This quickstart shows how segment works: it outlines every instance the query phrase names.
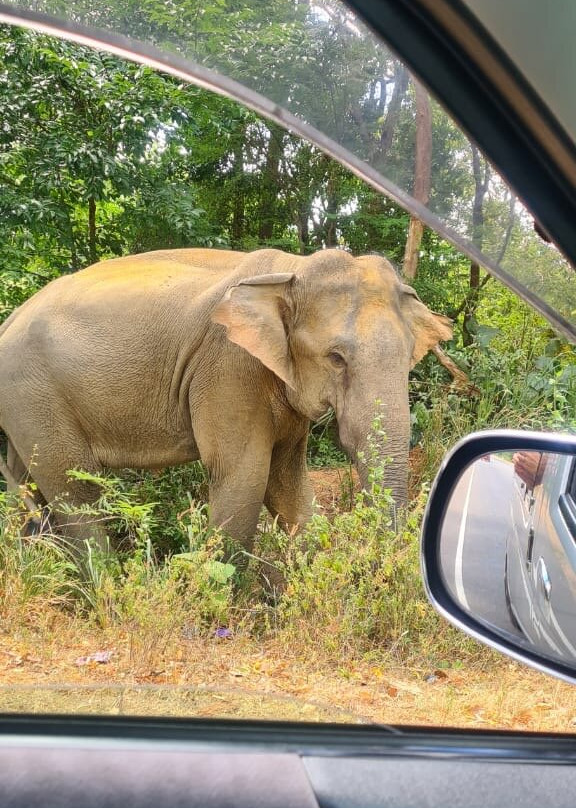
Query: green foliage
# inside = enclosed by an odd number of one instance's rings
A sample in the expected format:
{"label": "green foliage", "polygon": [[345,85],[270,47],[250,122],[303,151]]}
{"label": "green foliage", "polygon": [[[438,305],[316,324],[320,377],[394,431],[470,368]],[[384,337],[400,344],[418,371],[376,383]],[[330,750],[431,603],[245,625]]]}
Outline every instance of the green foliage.
{"label": "green foliage", "polygon": [[314,424],[313,424],[309,434],[308,445],[308,463],[313,467],[331,467],[344,465],[349,462],[347,456],[339,446],[336,420],[334,412],[331,410]]}
{"label": "green foliage", "polygon": [[394,532],[386,505],[368,506],[359,501],[351,512],[337,515],[331,524],[325,517],[315,517],[306,532],[289,548],[286,563],[287,586],[280,607],[283,629],[292,640],[314,645],[320,644],[326,651],[341,659],[346,652],[365,654],[375,650],[404,656],[420,646],[424,638],[439,630],[438,619],[427,603],[419,574],[417,516],[413,516],[402,531]]}
{"label": "green foliage", "polygon": [[391,457],[381,457],[381,448],[386,442],[386,434],[383,424],[384,419],[383,404],[379,399],[375,401],[375,414],[371,424],[370,433],[367,437],[367,450],[358,452],[358,460],[368,468],[367,478],[369,490],[361,492],[359,496],[362,503],[367,495],[371,503],[386,512],[395,506],[389,489],[384,488],[385,468],[391,461]]}
{"label": "green foliage", "polygon": [[[110,525],[121,523],[133,539],[133,548],[119,555],[104,553],[87,544],[82,560],[46,527],[39,536],[23,537],[19,534],[26,515],[16,500],[5,494],[0,496],[4,529],[0,566],[4,612],[19,621],[33,600],[78,609],[102,626],[124,626],[130,641],[131,665],[147,670],[179,634],[200,634],[236,630],[279,634],[292,644],[312,642],[329,654],[373,654],[407,660],[422,652],[434,659],[449,656],[451,638],[426,602],[420,579],[417,536],[422,503],[418,502],[398,532],[393,529],[388,492],[380,486],[381,472],[374,468],[370,502],[360,495],[350,512],[337,515],[333,521],[317,515],[301,535],[288,537],[274,526],[263,527],[258,551],[275,562],[267,562],[261,579],[255,573],[263,564],[255,555],[245,570],[239,556],[230,557],[225,537],[207,526],[206,507],[192,502],[178,524],[186,536],[180,550],[165,557],[157,557],[150,536],[156,528],[156,502],[137,503],[136,493],[126,490],[126,480],[74,472],[74,476],[98,485],[103,495],[91,511]],[[271,572],[273,582],[284,582],[274,604],[269,601]],[[458,653],[462,656],[462,640],[458,640]]]}
{"label": "green foliage", "polygon": [[109,523],[112,530],[126,537],[128,545],[140,548],[145,547],[147,558],[151,558],[151,531],[155,523],[153,514],[156,502],[138,502],[134,492],[126,489],[121,480],[111,475],[94,474],[81,470],[70,470],[69,478],[98,486],[101,492],[97,502],[93,507],[85,506],[79,509],[64,502],[58,504],[58,508],[63,512],[94,516]]}
{"label": "green foliage", "polygon": [[153,501],[155,505],[154,510],[154,519],[149,531],[150,541],[156,555],[160,557],[189,549],[191,540],[190,531],[194,529],[194,521],[198,512],[197,502],[206,502],[208,495],[208,482],[206,473],[201,463],[197,462],[178,467],[168,468],[159,473],[147,471],[125,470],[122,477],[122,485],[125,490],[132,492],[137,502],[143,504]]}
{"label": "green foliage", "polygon": [[71,477],[99,486],[102,495],[93,506],[78,508],[59,502],[56,509],[83,518],[88,516],[106,524],[112,535],[122,536],[122,550],[104,552],[88,541],[82,548],[73,547],[64,537],[53,534],[46,517],[37,535],[23,535],[30,516],[17,497],[0,491],[0,589],[5,600],[5,611],[26,609],[29,602],[35,600],[87,610],[99,624],[105,626],[112,622],[128,623],[146,634],[162,623],[161,634],[167,636],[168,626],[179,631],[184,621],[192,620],[197,630],[204,630],[225,621],[229,617],[236,566],[224,560],[224,538],[206,527],[206,508],[192,502],[175,526],[181,533],[180,544],[184,549],[163,559],[157,555],[154,540],[158,526],[156,511],[158,503],[141,501],[142,490],[128,488],[126,481],[109,475],[96,475],[77,470],[69,472]]}
{"label": "green foliage", "polygon": [[[286,546],[285,572],[287,584],[280,608],[283,621],[298,632],[307,632],[310,642],[322,642],[327,649],[340,654],[347,648],[370,650],[377,644],[382,648],[396,647],[402,637],[402,620],[408,616],[407,624],[413,621],[406,611],[408,602],[417,609],[424,601],[418,574],[410,575],[409,568],[417,572],[417,533],[412,534],[407,546],[407,535],[394,531],[389,492],[382,487],[383,466],[370,465],[371,489],[369,506],[363,493],[358,496],[355,506],[350,512],[336,515],[332,523],[325,517],[316,515],[301,537]],[[374,445],[382,435],[374,434]],[[362,458],[367,464],[372,458]],[[418,594],[415,600],[415,581]]]}

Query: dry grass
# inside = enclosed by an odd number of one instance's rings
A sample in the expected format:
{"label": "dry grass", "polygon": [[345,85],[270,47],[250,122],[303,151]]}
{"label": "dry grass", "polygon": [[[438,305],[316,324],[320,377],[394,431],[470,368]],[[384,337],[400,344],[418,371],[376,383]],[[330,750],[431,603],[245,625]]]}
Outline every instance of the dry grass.
{"label": "dry grass", "polygon": [[[0,711],[197,716],[427,725],[562,732],[573,732],[576,725],[576,688],[495,656],[475,665],[454,670],[412,670],[360,661],[339,666],[308,649],[294,650],[274,640],[261,642],[242,636],[225,639],[175,636],[157,655],[148,654],[149,668],[134,667],[133,640],[126,629],[99,629],[54,610],[45,610],[42,615],[29,615],[28,626],[0,637]],[[108,663],[86,662],[86,657],[98,651],[109,651]]]}

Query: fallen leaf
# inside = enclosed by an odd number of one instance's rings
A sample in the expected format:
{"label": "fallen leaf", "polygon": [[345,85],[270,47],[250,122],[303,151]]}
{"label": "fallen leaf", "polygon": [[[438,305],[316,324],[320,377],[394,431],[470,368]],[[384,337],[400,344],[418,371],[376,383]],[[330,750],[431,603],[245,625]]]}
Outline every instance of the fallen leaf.
{"label": "fallen leaf", "polygon": [[399,680],[391,679],[388,684],[397,690],[410,693],[414,695],[421,695],[423,691],[421,687],[412,683],[406,682]]}
{"label": "fallen leaf", "polygon": [[110,662],[112,655],[112,651],[99,651],[89,655],[77,658],[74,664],[77,666],[83,666],[91,664],[106,664]]}
{"label": "fallen leaf", "polygon": [[520,724],[525,725],[530,724],[533,719],[533,714],[531,709],[525,709],[520,710],[513,715],[513,721]]}
{"label": "fallen leaf", "polygon": [[360,703],[365,704],[374,704],[377,699],[373,693],[368,691],[362,691],[356,695],[355,700]]}

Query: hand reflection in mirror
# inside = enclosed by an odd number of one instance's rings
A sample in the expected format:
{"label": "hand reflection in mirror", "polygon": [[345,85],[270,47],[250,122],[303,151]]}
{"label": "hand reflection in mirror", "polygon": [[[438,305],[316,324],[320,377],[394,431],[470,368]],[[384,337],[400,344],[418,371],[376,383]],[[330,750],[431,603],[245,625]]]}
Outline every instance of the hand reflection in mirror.
{"label": "hand reflection in mirror", "polygon": [[546,465],[547,457],[540,452],[530,451],[520,451],[513,454],[514,471],[526,485],[528,489],[532,489],[541,483]]}

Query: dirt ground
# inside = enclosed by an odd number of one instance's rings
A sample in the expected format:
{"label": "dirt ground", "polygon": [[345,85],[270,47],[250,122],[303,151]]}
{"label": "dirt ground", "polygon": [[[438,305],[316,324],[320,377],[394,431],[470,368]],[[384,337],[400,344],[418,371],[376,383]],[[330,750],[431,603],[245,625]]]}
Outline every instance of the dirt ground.
{"label": "dirt ground", "polygon": [[59,615],[44,615],[32,629],[0,636],[0,712],[86,713],[197,716],[446,726],[562,732],[576,732],[576,688],[503,659],[488,670],[395,670],[364,662],[336,666],[310,654],[301,656],[273,641],[261,642],[244,636],[202,639],[175,636],[162,653],[134,645],[134,638],[117,631],[88,631]]}
{"label": "dirt ground", "polygon": [[343,467],[311,469],[309,473],[311,478],[317,506],[329,516],[335,513],[349,508],[353,502],[354,494],[360,490],[359,480],[356,471],[350,466]]}
{"label": "dirt ground", "polygon": [[[305,653],[275,641],[239,635],[187,636],[183,631],[156,644],[139,640],[138,635],[117,628],[99,629],[56,610],[41,609],[28,615],[27,624],[16,631],[0,620],[0,712],[86,713],[199,716],[450,726],[561,732],[576,732],[576,688],[498,656],[483,667],[443,670],[413,669],[409,671],[362,661],[334,664],[307,648]],[[318,503],[329,514],[348,505],[356,484],[348,469],[325,469],[312,472]]]}

